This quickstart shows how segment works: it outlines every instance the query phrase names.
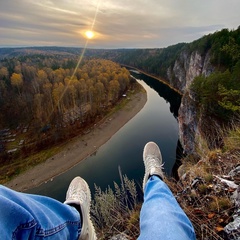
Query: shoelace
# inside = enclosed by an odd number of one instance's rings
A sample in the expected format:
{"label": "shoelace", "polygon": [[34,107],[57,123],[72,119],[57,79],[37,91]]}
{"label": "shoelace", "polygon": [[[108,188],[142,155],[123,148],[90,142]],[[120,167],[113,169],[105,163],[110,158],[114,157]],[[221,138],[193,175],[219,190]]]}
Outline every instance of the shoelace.
{"label": "shoelace", "polygon": [[164,164],[165,163],[160,164],[160,162],[159,158],[155,156],[149,155],[146,159],[146,166],[148,171],[150,171],[150,169],[154,167],[155,168],[160,169],[162,171],[164,167],[163,168]]}
{"label": "shoelace", "polygon": [[162,167],[163,167],[164,163],[161,163],[160,165],[160,159],[154,155],[148,155],[146,159],[147,166],[148,165],[153,165],[151,164],[156,165]]}
{"label": "shoelace", "polygon": [[73,186],[73,188],[72,186],[69,190],[69,196],[74,199],[77,199],[81,202],[83,202],[87,200],[87,195],[85,191],[81,189],[77,188]]}

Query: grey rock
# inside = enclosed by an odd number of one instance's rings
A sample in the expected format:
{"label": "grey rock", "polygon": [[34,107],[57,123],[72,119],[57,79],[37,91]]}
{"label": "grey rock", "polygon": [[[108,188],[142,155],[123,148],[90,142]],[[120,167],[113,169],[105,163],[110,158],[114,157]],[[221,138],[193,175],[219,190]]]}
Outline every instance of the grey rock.
{"label": "grey rock", "polygon": [[108,240],[129,240],[129,238],[127,238],[126,234],[122,233],[114,236],[110,239]]}

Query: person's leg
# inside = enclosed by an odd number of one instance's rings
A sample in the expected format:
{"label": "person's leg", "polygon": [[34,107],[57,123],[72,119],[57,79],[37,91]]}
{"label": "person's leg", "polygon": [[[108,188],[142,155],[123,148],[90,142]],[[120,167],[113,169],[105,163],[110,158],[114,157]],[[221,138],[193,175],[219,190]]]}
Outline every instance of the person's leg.
{"label": "person's leg", "polygon": [[1,207],[0,214],[0,231],[1,239],[51,239],[78,239],[81,231],[81,221],[79,212],[75,208],[68,205],[47,197],[17,192],[0,185],[0,203]]}
{"label": "person's leg", "polygon": [[19,240],[32,239],[41,240],[39,239],[50,240],[58,239],[71,240],[95,240],[96,238],[95,230],[90,219],[90,208],[91,194],[88,185],[85,180],[79,177],[75,177],[72,181],[69,186],[64,204],[51,198],[42,196],[17,192],[0,185],[0,233],[1,239],[15,239]]}
{"label": "person's leg", "polygon": [[162,158],[160,150],[158,146],[154,142],[150,142],[145,145],[143,154],[143,158],[145,167],[145,173],[143,182],[144,200],[141,211],[140,216],[140,235],[138,239],[141,240],[151,239],[152,240],[158,239],[171,240],[177,240],[181,239],[188,240],[196,239],[194,229],[190,221],[178,203],[170,190],[167,185],[163,182],[164,176],[162,169],[163,169]]}
{"label": "person's leg", "polygon": [[183,211],[170,190],[166,184],[157,176],[151,176],[148,181],[145,188],[144,197],[144,203],[143,203],[140,215],[140,233],[139,240],[154,239],[174,240],[185,239],[183,240],[191,239],[195,239],[195,235],[193,227],[191,223],[186,215]]}

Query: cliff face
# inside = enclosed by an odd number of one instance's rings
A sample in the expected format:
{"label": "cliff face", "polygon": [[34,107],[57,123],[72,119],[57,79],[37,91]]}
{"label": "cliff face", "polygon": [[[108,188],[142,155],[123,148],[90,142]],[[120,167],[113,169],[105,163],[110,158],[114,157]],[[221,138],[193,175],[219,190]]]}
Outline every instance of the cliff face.
{"label": "cliff face", "polygon": [[167,73],[170,84],[180,91],[183,95],[181,105],[179,111],[179,118],[178,116],[179,124],[179,135],[181,143],[185,153],[189,154],[195,151],[195,144],[201,131],[200,126],[198,122],[197,114],[195,104],[194,97],[189,88],[193,80],[197,76],[202,75],[207,76],[211,74],[214,70],[213,66],[210,63],[210,56],[209,52],[205,55],[201,55],[196,51],[190,53],[186,51],[183,51],[175,62],[173,67],[168,69]]}

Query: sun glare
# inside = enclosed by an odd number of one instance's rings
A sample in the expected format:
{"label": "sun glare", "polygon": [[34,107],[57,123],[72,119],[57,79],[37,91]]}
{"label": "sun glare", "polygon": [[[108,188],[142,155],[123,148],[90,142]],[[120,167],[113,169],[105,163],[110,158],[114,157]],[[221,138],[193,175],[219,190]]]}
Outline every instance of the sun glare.
{"label": "sun glare", "polygon": [[85,36],[89,39],[92,39],[94,36],[94,32],[89,30],[85,32]]}

